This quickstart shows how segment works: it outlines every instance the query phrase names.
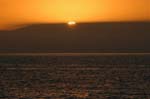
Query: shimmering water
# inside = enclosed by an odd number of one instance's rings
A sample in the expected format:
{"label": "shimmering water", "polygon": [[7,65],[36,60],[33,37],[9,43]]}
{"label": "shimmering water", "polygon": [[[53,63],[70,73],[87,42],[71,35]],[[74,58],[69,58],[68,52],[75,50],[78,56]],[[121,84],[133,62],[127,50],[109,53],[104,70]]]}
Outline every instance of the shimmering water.
{"label": "shimmering water", "polygon": [[56,53],[34,54],[28,53],[30,54],[1,54],[0,57],[0,98],[3,99],[149,99],[150,97],[150,54],[146,53],[102,53],[70,53]]}

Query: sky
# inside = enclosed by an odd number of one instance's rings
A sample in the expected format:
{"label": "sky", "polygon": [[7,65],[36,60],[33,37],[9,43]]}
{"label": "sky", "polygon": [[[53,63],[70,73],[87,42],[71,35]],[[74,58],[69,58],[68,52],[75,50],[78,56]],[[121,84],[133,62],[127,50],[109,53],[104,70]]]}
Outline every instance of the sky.
{"label": "sky", "polygon": [[20,27],[20,26],[35,23],[65,23],[72,20],[80,23],[81,22],[102,22],[107,21],[105,22],[116,21],[150,21],[150,0],[0,0],[0,28],[1,30],[6,29],[10,29]]}

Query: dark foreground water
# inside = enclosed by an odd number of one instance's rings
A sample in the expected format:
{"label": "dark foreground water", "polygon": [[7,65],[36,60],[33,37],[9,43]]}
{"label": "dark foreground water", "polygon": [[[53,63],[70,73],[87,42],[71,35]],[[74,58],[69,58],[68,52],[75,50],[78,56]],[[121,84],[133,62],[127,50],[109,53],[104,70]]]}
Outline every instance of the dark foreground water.
{"label": "dark foreground water", "polygon": [[150,54],[37,54],[25,55],[21,54],[17,55],[18,54],[12,55],[6,55],[2,54],[4,55],[0,55],[0,99],[150,99]]}

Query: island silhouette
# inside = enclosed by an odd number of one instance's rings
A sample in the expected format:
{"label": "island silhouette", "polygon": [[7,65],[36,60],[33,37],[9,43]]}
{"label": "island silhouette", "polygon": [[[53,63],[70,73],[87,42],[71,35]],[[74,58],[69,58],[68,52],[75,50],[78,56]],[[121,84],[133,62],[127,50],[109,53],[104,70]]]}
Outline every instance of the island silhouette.
{"label": "island silhouette", "polygon": [[149,29],[150,23],[148,22],[100,22],[98,23],[78,23],[73,27],[69,27],[68,24],[63,23],[57,24],[31,24],[25,27],[19,28],[15,30],[4,31],[0,31],[0,52],[3,53],[7,52],[5,53],[28,52],[26,53],[31,52],[31,53],[38,52],[149,52],[150,50],[150,45],[149,47],[150,39],[149,40],[150,32],[150,27]]}

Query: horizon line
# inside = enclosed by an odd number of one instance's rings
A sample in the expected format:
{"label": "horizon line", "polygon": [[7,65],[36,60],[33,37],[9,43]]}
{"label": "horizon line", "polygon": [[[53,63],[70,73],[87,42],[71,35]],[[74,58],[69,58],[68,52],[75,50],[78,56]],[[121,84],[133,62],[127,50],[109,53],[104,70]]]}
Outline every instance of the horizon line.
{"label": "horizon line", "polygon": [[[26,23],[20,24],[22,23],[18,24],[20,23],[17,24],[17,23],[13,25],[13,26],[6,29],[7,28],[1,29],[0,28],[0,32],[3,31],[10,31],[20,29],[27,27],[29,27],[35,25],[68,25],[69,20],[68,22],[48,22],[50,23],[46,22],[40,22],[30,23]],[[146,20],[144,21],[100,21],[94,22],[96,21],[92,22],[79,22],[75,21],[77,25],[82,25],[85,24],[83,25],[88,24],[141,24],[139,23],[144,24],[142,23],[146,24],[150,24],[150,20]]]}
{"label": "horizon line", "polygon": [[117,52],[113,53],[114,52],[100,53],[78,53],[80,52],[76,53],[68,53],[64,52],[66,53],[0,53],[0,56],[6,55],[11,56],[15,55],[18,56],[23,55],[27,56],[31,55],[35,56],[40,55],[48,55],[49,56],[50,55],[55,56],[59,56],[66,55],[64,56],[78,55],[76,56],[81,55],[86,55],[84,56],[88,55],[89,56],[90,55],[91,56],[95,55],[93,56],[98,55],[96,56],[105,55],[109,55],[107,56],[111,55],[109,56],[114,55],[123,55],[121,56],[130,55],[150,55],[150,51],[149,53],[140,52],[140,53],[135,52],[137,53],[132,53],[134,52],[131,53],[127,52],[129,53],[124,52],[122,53],[118,52],[117,54]]}

